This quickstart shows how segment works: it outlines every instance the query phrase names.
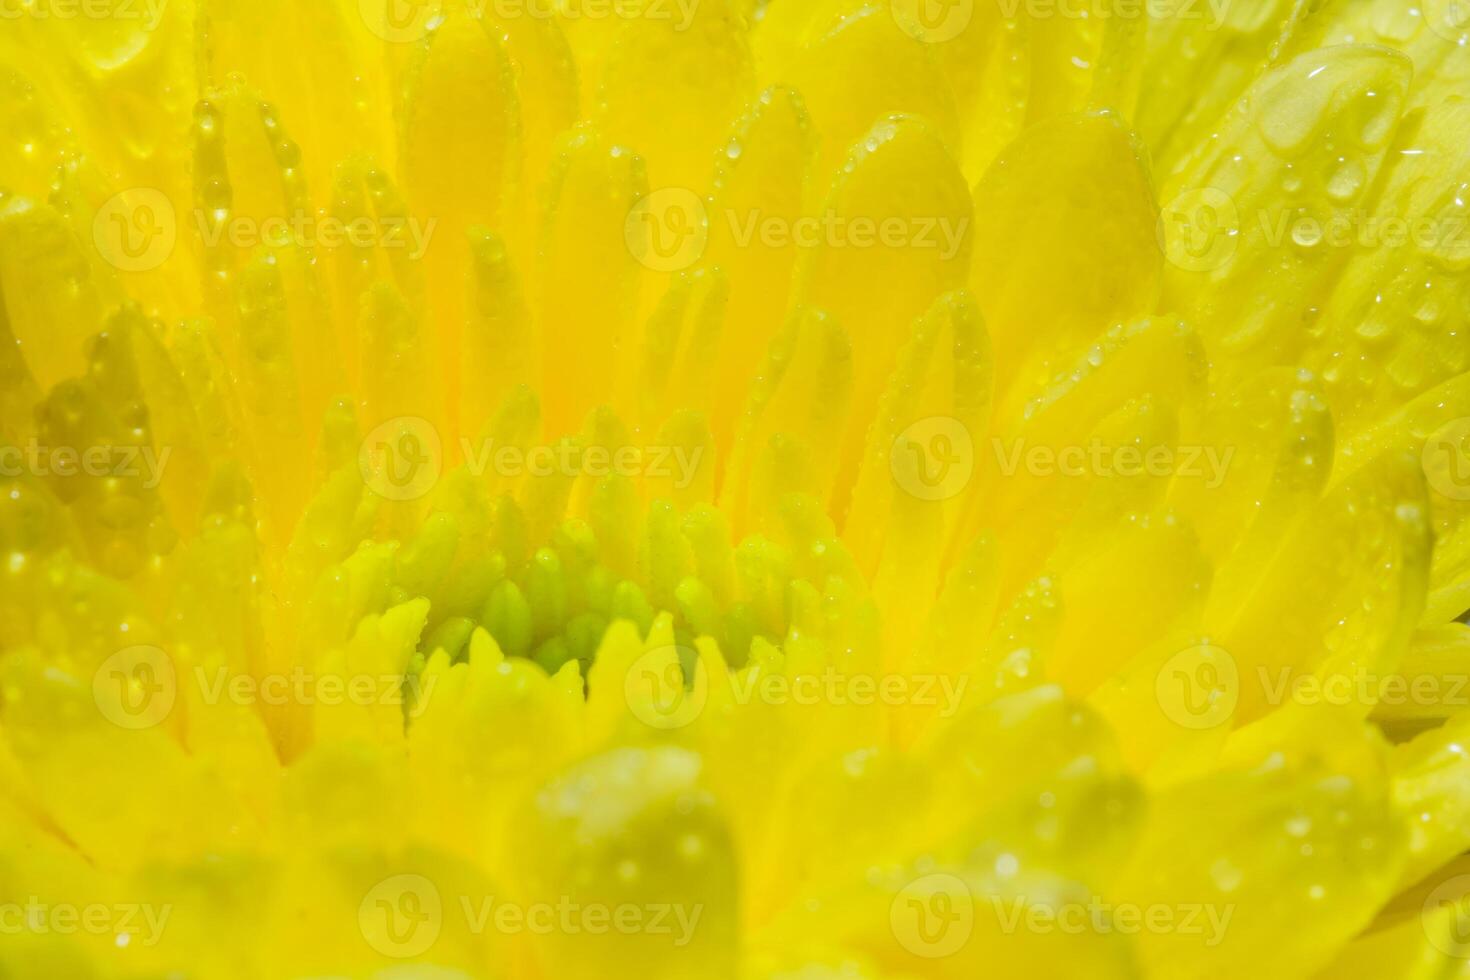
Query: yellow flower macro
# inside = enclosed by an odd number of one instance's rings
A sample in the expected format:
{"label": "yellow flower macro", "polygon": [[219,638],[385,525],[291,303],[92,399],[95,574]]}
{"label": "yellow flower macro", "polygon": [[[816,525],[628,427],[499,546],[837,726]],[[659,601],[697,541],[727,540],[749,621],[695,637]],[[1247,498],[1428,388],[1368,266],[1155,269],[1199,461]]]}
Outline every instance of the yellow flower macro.
{"label": "yellow flower macro", "polygon": [[1470,10],[1454,0],[0,0],[0,980],[452,980],[954,980],[974,978],[1470,978],[1470,267]]}

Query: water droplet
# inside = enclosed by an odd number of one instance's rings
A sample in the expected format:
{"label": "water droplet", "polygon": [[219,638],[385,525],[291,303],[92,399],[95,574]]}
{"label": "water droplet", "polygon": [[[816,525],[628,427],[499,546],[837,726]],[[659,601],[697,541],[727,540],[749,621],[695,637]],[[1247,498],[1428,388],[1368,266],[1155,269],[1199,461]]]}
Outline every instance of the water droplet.
{"label": "water droplet", "polygon": [[1389,336],[1389,328],[1386,322],[1370,317],[1359,322],[1355,329],[1355,333],[1362,339],[1366,341],[1375,341]]}
{"label": "water droplet", "polygon": [[1219,858],[1211,867],[1211,876],[1218,888],[1225,892],[1234,891],[1241,883],[1243,879],[1243,873],[1227,859]]}
{"label": "water droplet", "polygon": [[704,840],[696,834],[686,834],[679,840],[678,851],[684,859],[693,862],[703,856],[704,850]]}
{"label": "water droplet", "polygon": [[1377,149],[1386,143],[1394,130],[1401,111],[1401,102],[1393,92],[1383,93],[1371,91],[1365,94],[1358,108],[1359,120],[1358,142],[1366,149]]}
{"label": "water droplet", "polygon": [[1337,203],[1349,203],[1361,192],[1365,178],[1364,170],[1361,164],[1355,160],[1343,158],[1329,179],[1326,190],[1329,197]]}
{"label": "water droplet", "polygon": [[1311,249],[1321,242],[1323,236],[1320,225],[1315,219],[1303,218],[1294,223],[1291,232],[1291,237],[1294,243],[1303,248]]}

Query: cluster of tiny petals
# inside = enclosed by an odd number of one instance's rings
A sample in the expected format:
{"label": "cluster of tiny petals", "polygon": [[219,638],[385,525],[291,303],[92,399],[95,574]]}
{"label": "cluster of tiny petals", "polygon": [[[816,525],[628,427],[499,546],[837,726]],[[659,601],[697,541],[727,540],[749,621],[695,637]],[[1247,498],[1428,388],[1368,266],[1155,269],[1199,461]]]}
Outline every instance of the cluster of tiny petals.
{"label": "cluster of tiny petals", "polygon": [[1470,25],[1450,2],[1019,0],[0,0],[0,976],[525,980],[598,974],[730,978],[1429,978],[1470,970],[1470,754],[1470,345]]}

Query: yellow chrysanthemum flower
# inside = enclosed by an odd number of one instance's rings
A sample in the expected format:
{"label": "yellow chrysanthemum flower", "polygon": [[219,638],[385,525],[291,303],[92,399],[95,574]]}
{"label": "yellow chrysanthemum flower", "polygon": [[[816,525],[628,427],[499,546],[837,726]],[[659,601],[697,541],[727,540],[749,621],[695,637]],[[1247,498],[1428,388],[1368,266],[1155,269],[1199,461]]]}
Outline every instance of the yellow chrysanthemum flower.
{"label": "yellow chrysanthemum flower", "polygon": [[1470,978],[1470,635],[1459,619],[1470,604],[1470,22],[1454,0],[422,0],[0,0],[0,978],[830,978]]}

